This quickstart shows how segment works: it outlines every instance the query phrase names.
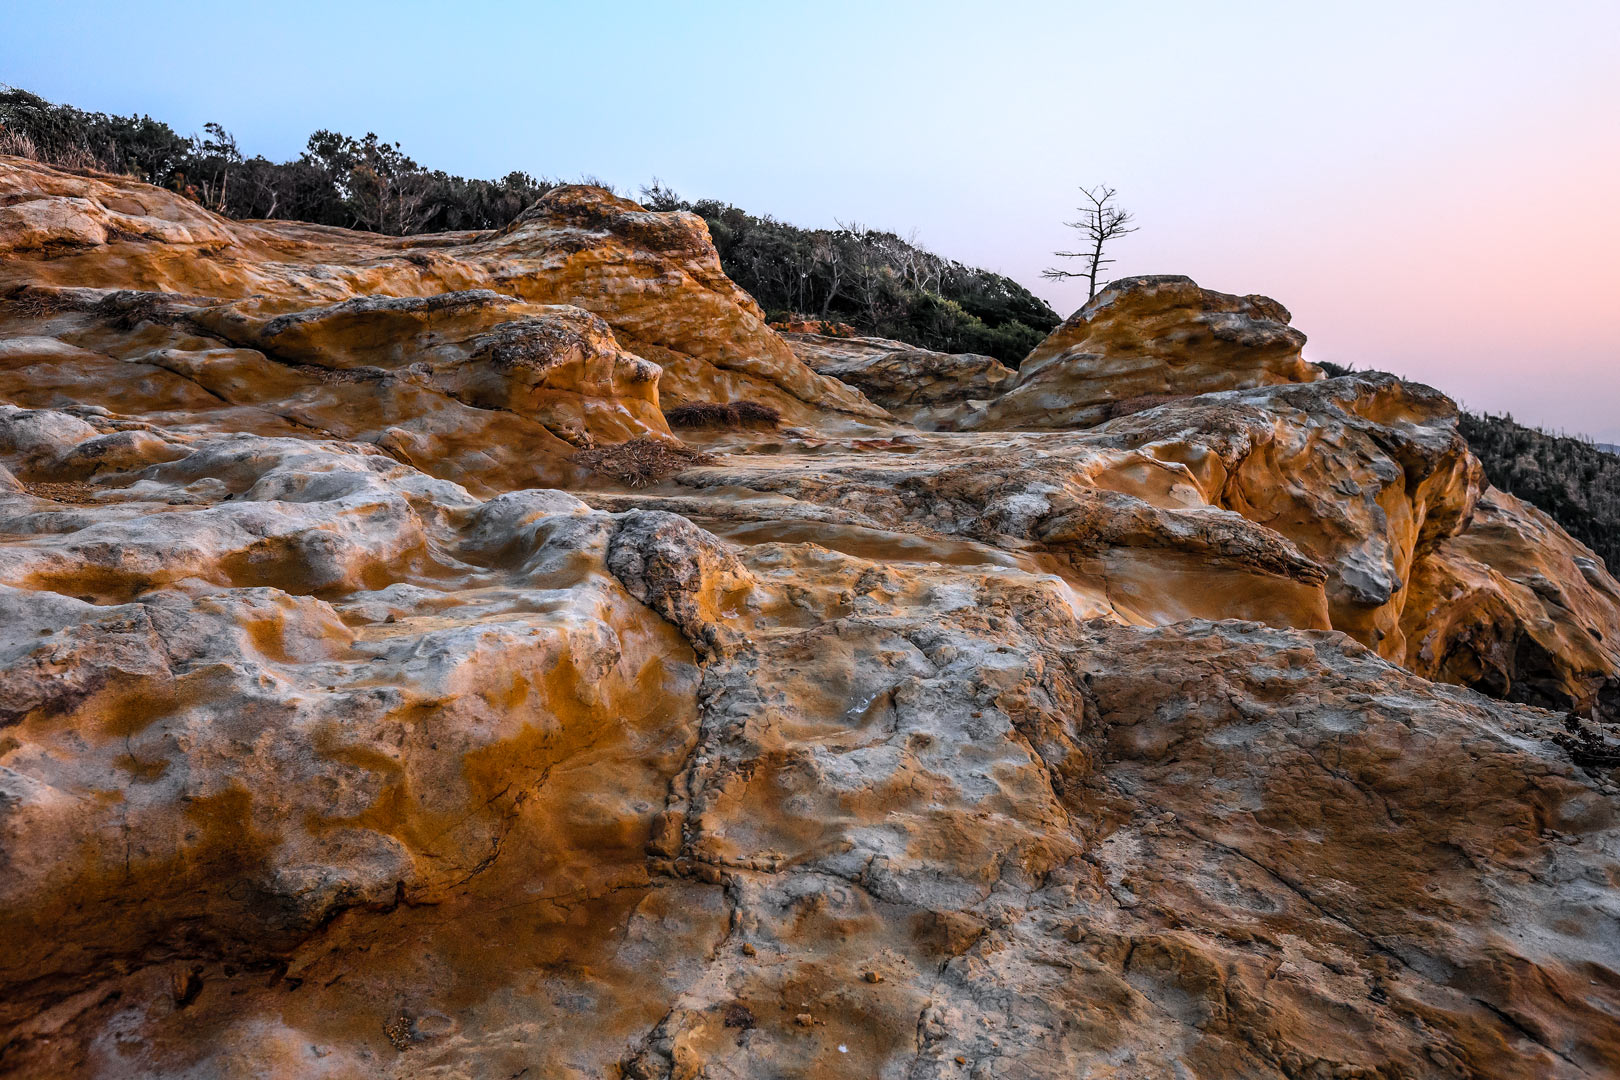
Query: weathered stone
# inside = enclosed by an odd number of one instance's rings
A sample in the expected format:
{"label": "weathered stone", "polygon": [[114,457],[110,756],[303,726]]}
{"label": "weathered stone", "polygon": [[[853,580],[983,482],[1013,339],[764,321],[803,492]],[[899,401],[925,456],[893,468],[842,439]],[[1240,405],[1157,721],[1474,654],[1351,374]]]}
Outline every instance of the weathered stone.
{"label": "weathered stone", "polygon": [[[1620,796],[1606,721],[1620,667],[1620,584],[1545,516],[1485,486],[1440,393],[1382,375],[1316,381],[1279,306],[1166,279],[1121,288],[1070,320],[1001,398],[992,365],[837,338],[845,370],[899,417],[971,427],[986,416],[1036,430],[921,431],[802,363],[721,271],[699,218],[648,212],[596,189],[559,188],[505,231],[400,240],[282,222],[227,223],[167,192],[5,160],[0,264],[0,1073],[28,1077],[1268,1077],[1599,1077],[1620,1060]],[[784,413],[782,430],[685,429],[702,463],[635,490],[571,463],[583,447],[670,436],[660,405],[755,399]],[[1144,403],[1138,377],[1081,355],[1134,356],[1177,400]]]}
{"label": "weathered stone", "polygon": [[921,428],[952,427],[975,399],[983,404],[1000,395],[1011,384],[1015,373],[990,356],[971,354],[950,354],[922,349],[890,339],[783,331],[783,335],[797,356],[815,371],[851,385],[895,416]]}
{"label": "weathered stone", "polygon": [[964,419],[963,426],[982,428],[1047,429],[1092,425],[1140,407],[1183,396],[1319,379],[1321,372],[1300,357],[1306,336],[1288,325],[1292,316],[1281,304],[1264,296],[1236,296],[1199,288],[1189,277],[1164,275],[1127,278],[1111,283],[1049,336],[1021,363],[1016,383],[984,412]]}
{"label": "weathered stone", "polygon": [[1423,676],[1473,687],[1492,696],[1620,720],[1620,585],[1593,553],[1567,535],[1548,516],[1508,494],[1490,488],[1481,499],[1467,528],[1437,544],[1417,560],[1403,616],[1408,638],[1407,665]]}

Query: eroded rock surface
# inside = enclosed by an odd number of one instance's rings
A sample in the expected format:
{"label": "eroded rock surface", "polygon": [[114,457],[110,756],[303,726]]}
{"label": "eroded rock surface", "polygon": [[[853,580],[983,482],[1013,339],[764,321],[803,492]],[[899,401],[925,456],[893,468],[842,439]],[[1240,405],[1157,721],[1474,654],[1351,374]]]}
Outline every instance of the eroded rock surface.
{"label": "eroded rock surface", "polygon": [[[280,222],[226,223],[163,191],[4,160],[0,177],[0,901],[0,1075],[69,1077],[1288,1077],[1598,1077],[1620,1062],[1620,791],[1609,719],[1620,665],[1620,584],[1546,516],[1486,487],[1442,394],[1383,375],[1317,380],[1275,303],[1202,292],[1179,278],[1127,289],[1075,317],[1042,349],[1074,396],[1038,413],[991,366],[910,358],[880,341],[786,342],[721,272],[699,218],[651,213],[594,189],[561,189],[502,232],[395,240]],[[682,430],[710,460],[635,490],[572,460],[582,447],[671,439],[662,405],[739,399],[781,409],[781,429]],[[1114,397],[1094,398],[1117,349],[1135,349],[1178,400],[1095,409],[1143,393],[1124,365]],[[930,413],[1001,417],[1012,430],[923,431]]]}
{"label": "eroded rock surface", "polygon": [[1620,716],[1620,585],[1593,553],[1567,535],[1548,515],[1504,492],[1489,488],[1477,506],[1467,529],[1437,545],[1417,562],[1403,620],[1409,628],[1407,664],[1427,677],[1470,686],[1497,697],[1607,717]]}
{"label": "eroded rock surface", "polygon": [[1015,373],[993,357],[976,354],[950,354],[922,349],[891,339],[786,331],[782,334],[798,357],[814,370],[852,386],[902,420],[923,428],[954,427],[973,407],[968,403],[978,401],[980,408],[1009,388]]}
{"label": "eroded rock surface", "polygon": [[0,357],[0,392],[19,405],[96,404],[141,416],[229,408],[232,429],[365,441],[485,494],[532,484],[570,484],[578,479],[567,459],[582,445],[669,434],[658,407],[698,401],[758,400],[778,408],[787,421],[826,428],[888,426],[888,414],[842,383],[815,374],[767,324],[757,304],[724,276],[702,220],[688,213],[652,213],[597,188],[559,187],[505,230],[400,239],[286,222],[230,223],[171,193],[118,178],[74,175],[14,158],[0,158],[0,199],[6,212],[61,225],[52,233],[0,230],[0,294],[10,297],[7,342]]}
{"label": "eroded rock surface", "polygon": [[1306,335],[1290,326],[1291,314],[1277,301],[1259,295],[1239,296],[1211,291],[1180,275],[1124,278],[1107,286],[1041,343],[1020,365],[1016,384],[982,414],[965,420],[966,427],[1048,429],[1092,425],[1161,401],[1208,392],[1305,381],[1320,377],[1320,372],[1300,357]]}

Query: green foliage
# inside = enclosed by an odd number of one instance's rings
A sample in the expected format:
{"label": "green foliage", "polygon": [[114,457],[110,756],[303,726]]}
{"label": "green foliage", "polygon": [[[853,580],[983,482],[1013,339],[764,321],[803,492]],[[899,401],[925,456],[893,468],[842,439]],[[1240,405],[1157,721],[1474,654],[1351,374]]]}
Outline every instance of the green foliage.
{"label": "green foliage", "polygon": [[[51,103],[26,91],[0,85],[0,152],[23,153],[60,167],[126,174],[182,193],[231,217],[294,220],[398,234],[501,228],[557,184],[516,170],[497,180],[470,179],[422,168],[395,144],[370,133],[358,140],[333,131],[316,131],[297,160],[283,163],[242,155],[229,131],[211,122],[201,136],[186,137],[148,116],[114,116]],[[689,203],[656,181],[641,194],[650,210],[689,210],[705,218],[727,273],[775,318],[795,314],[854,325],[860,331],[942,351],[988,354],[1014,366],[1061,321],[1048,304],[1006,277],[942,258],[892,233],[851,225],[809,231],[711,199]],[[1464,414],[1460,427],[1493,483],[1544,510],[1613,566],[1620,566],[1620,458],[1582,440],[1551,435],[1501,417]],[[1334,375],[1349,370],[1323,364]]]}
{"label": "green foliage", "polygon": [[1572,535],[1601,556],[1612,571],[1620,568],[1620,458],[1582,439],[1558,436],[1518,424],[1509,416],[1476,415],[1464,412],[1459,429],[1485,467],[1489,482],[1545,511]]}
{"label": "green foliage", "polygon": [[516,171],[498,180],[469,179],[422,168],[395,144],[369,132],[362,140],[325,130],[315,132],[298,160],[278,164],[261,157],[243,158],[233,137],[218,124],[208,123],[202,136],[185,137],[148,116],[120,117],[52,104],[24,90],[0,87],[0,127],[14,151],[23,149],[41,161],[65,167],[125,174],[181,193],[230,217],[297,220],[399,235],[451,230],[496,228],[512,220],[556,183]]}
{"label": "green foliage", "polygon": [[[0,88],[0,144],[59,166],[128,174],[186,195],[219,213],[236,218],[297,220],[398,235],[501,228],[557,184],[516,171],[498,180],[470,179],[425,169],[404,153],[399,144],[370,133],[359,139],[326,129],[313,133],[298,160],[281,163],[242,155],[231,133],[211,122],[201,136],[185,137],[151,117],[120,117],[52,104],[24,90]],[[1006,277],[942,258],[892,233],[853,225],[829,229],[802,229],[713,200],[687,203],[656,181],[642,195],[651,210],[691,210],[706,218],[726,272],[773,316],[796,314],[853,325],[861,331],[943,351],[986,353],[1014,366],[1061,320],[1045,302]]]}
{"label": "green foliage", "polygon": [[687,203],[658,182],[642,190],[642,204],[656,210],[690,210],[705,218],[727,275],[756,298],[773,318],[794,315],[852,324],[860,331],[942,351],[989,354],[1015,367],[1061,320],[1045,302],[1006,277],[939,257],[893,233],[847,224],[834,229],[803,229],[711,199]]}

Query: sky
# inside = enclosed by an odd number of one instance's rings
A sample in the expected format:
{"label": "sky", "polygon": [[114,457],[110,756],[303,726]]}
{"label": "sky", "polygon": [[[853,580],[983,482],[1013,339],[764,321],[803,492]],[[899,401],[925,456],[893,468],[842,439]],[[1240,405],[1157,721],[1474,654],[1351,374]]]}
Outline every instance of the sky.
{"label": "sky", "polygon": [[220,121],[249,153],[295,158],[312,130],[376,131],[426,165],[465,175],[597,176],[630,194],[655,177],[688,198],[713,197],[808,227],[857,222],[911,236],[940,254],[1012,276],[1068,314],[1084,300],[1083,286],[1042,281],[1054,249],[1068,247],[1078,185],[1111,184],[1140,229],[1117,244],[1113,274],[1186,273],[1208,288],[1277,297],[1309,337],[1306,357],[1392,371],[1439,386],[1468,407],[1607,442],[1620,436],[1620,0],[1329,2],[1025,2],[527,3],[106,3],[12,5],[0,43],[0,80],[89,110],[148,113],[187,133]]}

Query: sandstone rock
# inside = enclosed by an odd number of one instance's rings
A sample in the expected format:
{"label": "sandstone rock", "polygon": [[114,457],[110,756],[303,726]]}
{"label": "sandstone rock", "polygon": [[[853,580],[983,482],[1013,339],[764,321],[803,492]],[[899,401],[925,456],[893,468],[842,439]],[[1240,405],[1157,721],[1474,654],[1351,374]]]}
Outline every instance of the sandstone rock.
{"label": "sandstone rock", "polygon": [[539,305],[576,305],[605,318],[624,349],[665,369],[661,385],[667,402],[761,400],[780,408],[793,423],[884,423],[888,415],[855,392],[808,369],[769,326],[757,304],[725,277],[702,219],[689,213],[652,213],[597,188],[558,187],[511,226],[494,233],[449,234],[445,239],[392,238],[283,222],[227,222],[175,194],[119,178],[84,178],[16,158],[0,158],[0,195],[25,206],[36,202],[90,230],[104,215],[96,207],[121,206],[141,240],[120,245],[117,259],[103,259],[98,248],[39,252],[0,266],[0,296],[24,285],[118,289],[232,299],[257,298],[260,311],[284,313],[366,297],[422,297],[484,289]]}
{"label": "sandstone rock", "polygon": [[[300,687],[308,703],[256,731],[266,769],[313,769],[317,784],[266,778],[211,813],[267,831],[260,854],[232,865],[190,846],[227,899],[246,880],[274,914],[248,903],[201,918],[238,953],[152,926],[148,958],[100,940],[109,930],[54,918],[104,965],[109,952],[134,960],[130,973],[20,1025],[11,1059],[46,1071],[244,1074],[268,1061],[299,1070],[333,1059],[392,1076],[430,1070],[473,1076],[567,1059],[577,1074],[693,1075],[696,1069],[878,1075],[972,1058],[1037,1076],[1075,1076],[1130,1051],[1135,1075],[1288,1075],[1319,1068],[1423,1072],[1434,1051],[1465,1072],[1551,1077],[1600,1070],[1617,1050],[1607,1017],[1620,986],[1588,980],[1620,963],[1602,926],[1620,912],[1590,872],[1614,876],[1614,789],[1571,768],[1548,738],[1558,718],[1433,686],[1332,635],[1203,622],[1153,631],[1077,620],[1054,579],[989,565],[917,569],[871,562],[808,545],[765,543],[739,551],[752,601],[731,620],[745,640],[703,662],[703,690],[664,683],[658,700],[697,702],[698,714],[649,716],[603,743],[591,718],[617,715],[611,701],[577,695],[603,681],[533,683],[542,714],[577,701],[546,728],[508,733],[499,696],[520,657],[555,640],[513,594],[447,621],[443,591],[397,586],[362,594],[319,634],[306,622],[280,626],[285,659],[259,645],[233,662],[278,673],[265,706]],[[655,536],[663,518],[609,520],[553,498],[530,510],[485,504],[479,534],[523,520],[543,531],[499,564],[581,603],[579,573],[617,535]],[[199,780],[200,727],[181,740],[163,718],[110,744],[151,775],[137,807],[139,847],[108,852],[133,859],[125,898],[150,898],[155,914],[196,910],[143,876],[163,805],[191,805],[164,778]],[[74,624],[85,641],[105,642],[126,680],[164,677],[132,632],[165,641],[169,679],[240,645],[152,597],[148,623]],[[80,800],[51,814],[38,794],[11,835],[28,852],[48,828],[73,838]],[[658,626],[617,623],[620,671],[677,647]],[[13,727],[29,744],[97,716],[94,703]],[[219,617],[251,628],[246,611],[220,603],[312,604],[266,593],[212,595]],[[312,754],[283,759],[276,740],[343,718]],[[740,575],[724,559],[676,575],[700,594]],[[188,999],[170,988],[164,955],[196,966],[200,989]],[[140,1032],[139,1046],[114,1053],[86,1037],[109,1026]],[[344,823],[317,845],[290,826],[315,820]],[[50,774],[55,786],[95,781],[82,747],[74,774]],[[484,795],[496,801],[450,835],[439,831]],[[319,818],[278,802],[309,789]],[[286,957],[268,979],[250,966],[266,954]],[[57,986],[84,984],[70,966]]]}
{"label": "sandstone rock", "polygon": [[[1083,430],[918,431],[801,363],[722,273],[698,218],[650,213],[596,189],[560,188],[506,231],[399,240],[289,223],[226,223],[162,191],[5,160],[6,201],[62,228],[17,235],[0,266],[0,962],[0,1075],[36,1077],[1075,1077],[1590,1077],[1620,1061],[1620,823],[1611,731],[1620,585],[1547,518],[1484,485],[1443,395],[1384,375],[1311,381],[1280,308],[1168,281],[1116,294],[1059,332],[1136,356],[1183,396]],[[696,433],[713,455],[656,485],[635,490],[571,463],[583,445],[670,438],[660,405],[743,398],[782,409],[783,430]],[[972,409],[997,369],[836,339],[882,401],[912,418],[1027,417],[1031,393]],[[1094,380],[1064,344],[1039,380],[1075,395],[1047,417],[1097,418]]]}
{"label": "sandstone rock", "polygon": [[157,241],[168,244],[226,244],[253,229],[226,223],[195,204],[166,191],[113,176],[74,173],[0,155],[0,251],[17,252],[53,248],[93,247],[113,242]]}
{"label": "sandstone rock", "polygon": [[[530,846],[549,828],[594,830],[592,795],[568,795],[567,771],[626,752],[616,769],[628,797],[644,782],[642,825],[622,817],[585,846],[627,844],[632,858],[685,742],[696,675],[685,641],[620,587],[603,564],[617,524],[571,500],[530,500],[521,516],[383,458],[302,441],[223,437],[148,473],[152,494],[214,480],[214,500],[187,508],[130,499],[64,514],[15,497],[3,507],[0,565],[6,746],[5,936],[19,945],[6,998],[9,1022],[113,968],[204,954],[249,967],[275,957],[347,908],[433,902],[488,870],[509,842]],[[536,856],[563,875],[582,852]],[[578,884],[601,868],[577,868]]]}
{"label": "sandstone rock", "polygon": [[784,331],[784,336],[797,356],[818,373],[831,376],[853,387],[900,419],[923,428],[950,427],[961,408],[951,409],[972,400],[990,401],[1007,389],[1015,374],[993,357],[974,354],[948,354],[917,348],[902,342],[887,339]]}
{"label": "sandstone rock", "polygon": [[[1398,662],[1406,651],[1400,622],[1414,553],[1463,527],[1483,486],[1479,467],[1455,431],[1456,406],[1435,391],[1386,376],[1360,376],[1203,396],[1135,414],[1082,433],[914,435],[901,440],[748,458],[682,475],[684,487],[731,492],[740,487],[772,494],[774,501],[665,497],[641,504],[688,514],[738,539],[793,535],[864,555],[879,549],[901,558],[896,542],[863,540],[828,527],[966,540],[995,547],[1065,577],[1083,608],[1134,623],[1158,624],[1191,617],[1256,619],[1280,626],[1341,629]],[[815,531],[767,523],[811,519],[820,523]],[[759,521],[747,530],[723,522]]]}
{"label": "sandstone rock", "polygon": [[390,374],[412,380],[474,409],[510,413],[537,421],[556,434],[616,443],[649,434],[670,435],[659,408],[658,383],[659,367],[622,350],[605,322],[576,307],[529,305],[484,289],[425,297],[364,297],[329,306],[275,314],[276,303],[244,301],[201,309],[194,321],[237,345],[250,346],[274,359],[373,379]]}
{"label": "sandstone rock", "polygon": [[1306,336],[1289,326],[1290,314],[1281,304],[1264,296],[1236,296],[1203,289],[1186,276],[1129,277],[1113,282],[1051,334],[1021,363],[1016,383],[983,414],[963,421],[964,426],[983,428],[1045,429],[1089,426],[1143,406],[1182,396],[1318,379],[1322,373],[1299,356]]}
{"label": "sandstone rock", "polygon": [[1417,562],[1403,618],[1409,642],[1406,662],[1417,674],[1472,687],[1492,695],[1546,707],[1620,719],[1620,585],[1591,551],[1568,536],[1547,515],[1508,494],[1490,488],[1478,504],[1468,528],[1436,545]]}

